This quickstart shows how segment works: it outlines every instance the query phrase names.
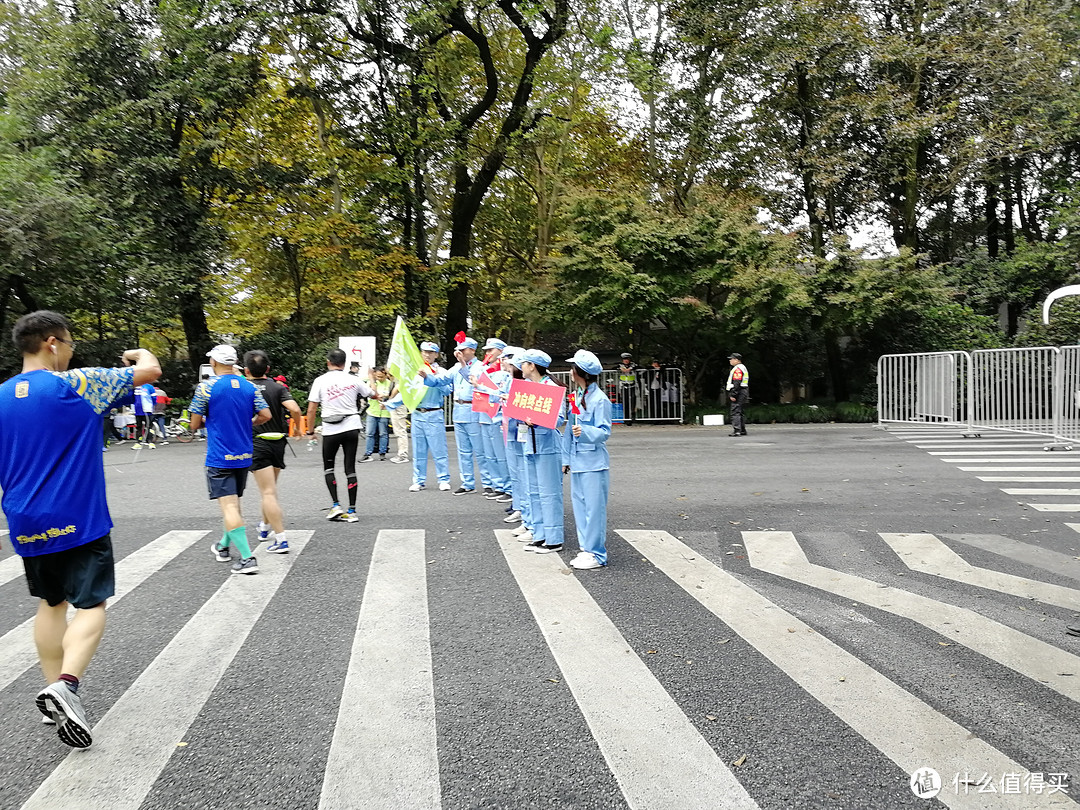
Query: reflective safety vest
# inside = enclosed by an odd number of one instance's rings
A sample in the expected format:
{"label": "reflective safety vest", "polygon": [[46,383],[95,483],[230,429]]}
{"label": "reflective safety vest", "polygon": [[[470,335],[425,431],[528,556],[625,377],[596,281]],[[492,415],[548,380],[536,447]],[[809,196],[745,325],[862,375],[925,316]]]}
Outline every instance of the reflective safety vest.
{"label": "reflective safety vest", "polygon": [[619,381],[624,385],[632,385],[636,383],[636,379],[635,366],[631,364],[630,366],[625,366],[620,363],[618,367],[619,371]]}
{"label": "reflective safety vest", "polygon": [[748,371],[745,365],[740,363],[731,368],[727,382],[726,389],[731,390],[738,387],[748,387],[749,379]]}

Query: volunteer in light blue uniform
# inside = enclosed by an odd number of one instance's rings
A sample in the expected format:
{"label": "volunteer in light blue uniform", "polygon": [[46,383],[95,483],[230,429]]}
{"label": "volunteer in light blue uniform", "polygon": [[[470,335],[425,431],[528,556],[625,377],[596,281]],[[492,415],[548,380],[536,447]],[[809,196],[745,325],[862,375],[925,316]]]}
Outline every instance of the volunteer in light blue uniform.
{"label": "volunteer in light blue uniform", "polygon": [[[501,500],[507,502],[509,486],[505,443],[503,439],[501,421],[482,411],[479,416],[483,454],[481,467],[482,477],[486,470],[485,497],[492,500]],[[480,370],[473,373],[476,379],[485,371],[495,384],[504,376],[499,357],[506,347],[505,342],[497,338],[491,338],[484,344],[485,358]],[[483,392],[491,395],[492,391],[488,390]]]}
{"label": "volunteer in light blue uniform", "polygon": [[571,378],[574,400],[573,406],[568,409],[569,426],[563,437],[563,469],[571,476],[571,496],[580,554],[569,564],[575,569],[584,570],[604,567],[607,563],[606,538],[606,513],[610,484],[610,463],[607,444],[612,428],[612,405],[606,394],[599,389],[597,380],[603,368],[596,355],[585,350],[579,350],[567,362],[571,363]]}
{"label": "volunteer in light blue uniform", "polygon": [[[33,635],[42,674],[47,684],[36,696],[36,706],[46,722],[55,725],[61,741],[74,748],[88,748],[93,736],[77,689],[102,637],[106,623],[106,602],[115,592],[115,569],[101,449],[101,416],[137,385],[151,382],[162,373],[154,355],[143,349],[128,350],[122,357],[126,368],[91,368],[67,370],[75,349],[67,319],[55,311],[39,310],[18,318],[11,335],[22,360],[22,371],[0,386],[0,484],[10,543],[22,562],[31,595],[38,599]],[[66,619],[69,606],[76,609],[71,620]]]}
{"label": "volunteer in light blue uniform", "polygon": [[[425,489],[429,450],[434,462],[440,490],[447,491],[451,489],[444,414],[445,386],[428,386],[423,398],[411,415],[412,427],[413,482],[409,489],[410,493]],[[432,342],[422,342],[419,348],[426,366],[421,371],[426,383],[429,376],[436,379],[442,371],[437,362],[440,347]]]}
{"label": "volunteer in light blue uniform", "polygon": [[[511,383],[515,377],[521,378],[521,371],[513,366],[514,357],[525,350],[519,347],[508,346],[503,349],[501,356],[502,373],[497,377],[493,374],[491,378],[499,384],[498,394],[492,395],[492,401],[500,404],[500,410],[495,419],[495,425],[498,430],[498,438],[501,443],[505,437],[504,450],[507,469],[507,480],[509,487],[510,513],[503,521],[507,523],[523,523],[514,533],[523,537],[532,524],[529,518],[529,504],[524,476],[524,444],[517,439],[517,421],[509,418],[505,413],[504,406]],[[506,502],[504,498],[497,502]]]}
{"label": "volunteer in light blue uniform", "polygon": [[[531,419],[518,426],[518,435],[524,442],[525,466],[531,513],[533,541],[525,546],[525,550],[543,554],[561,551],[563,547],[564,515],[562,472],[562,437],[558,429],[565,423],[565,405],[560,410],[555,428],[546,428],[530,424]],[[521,369],[525,379],[551,386],[558,386],[548,375],[551,357],[543,351],[528,349],[515,357],[514,364]]]}
{"label": "volunteer in light blue uniform", "polygon": [[218,562],[231,561],[230,546],[237,548],[241,558],[232,565],[232,574],[253,574],[258,572],[258,565],[247,540],[240,502],[245,489],[248,471],[252,463],[254,447],[252,427],[271,420],[271,412],[261,393],[251,382],[236,373],[235,368],[238,358],[234,347],[224,344],[215,347],[208,353],[216,378],[198,384],[190,406],[192,430],[196,430],[205,423],[208,431],[206,461],[206,478],[210,500],[217,500],[223,517],[224,531],[222,540],[211,548]]}
{"label": "volunteer in light blue uniform", "polygon": [[461,486],[452,493],[457,496],[475,492],[474,464],[481,447],[479,414],[472,411],[473,386],[469,376],[479,364],[475,357],[477,341],[459,332],[455,353],[458,363],[446,372],[425,376],[425,384],[450,394],[453,399],[452,419],[456,445]]}

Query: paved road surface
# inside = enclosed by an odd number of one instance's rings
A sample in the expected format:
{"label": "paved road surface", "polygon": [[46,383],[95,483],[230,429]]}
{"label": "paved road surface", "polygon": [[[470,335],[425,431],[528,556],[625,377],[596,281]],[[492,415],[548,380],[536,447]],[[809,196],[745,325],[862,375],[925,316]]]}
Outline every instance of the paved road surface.
{"label": "paved road surface", "polygon": [[[32,699],[40,684],[27,623],[35,608],[7,542],[0,555],[0,807],[89,810],[230,808],[769,808],[1074,808],[1070,775],[1080,773],[1080,640],[1063,633],[1080,612],[1080,513],[1080,461],[1019,437],[964,439],[948,429],[880,430],[870,426],[763,426],[744,439],[727,439],[722,429],[635,426],[615,429],[610,519],[609,568],[573,574],[556,555],[528,555],[504,530],[500,508],[476,495],[408,491],[409,466],[376,462],[360,465],[361,523],[328,523],[319,457],[299,443],[281,482],[293,552],[283,557],[260,553],[260,575],[234,578],[208,551],[220,530],[216,507],[205,498],[201,445],[174,445],[136,454],[124,445],[105,454],[120,585],[106,637],[81,690],[96,731],[93,749],[71,753],[40,721]],[[938,771],[942,787],[935,800],[915,796],[910,775],[927,767]],[[253,485],[245,499],[250,524],[259,498]]]}

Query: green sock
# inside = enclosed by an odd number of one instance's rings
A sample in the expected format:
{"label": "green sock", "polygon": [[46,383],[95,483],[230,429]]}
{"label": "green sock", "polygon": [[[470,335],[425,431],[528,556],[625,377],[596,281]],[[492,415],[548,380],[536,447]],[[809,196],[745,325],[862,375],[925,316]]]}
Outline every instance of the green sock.
{"label": "green sock", "polygon": [[226,542],[236,547],[242,559],[246,559],[252,556],[251,550],[246,537],[246,531],[245,527],[241,526],[226,533]]}
{"label": "green sock", "polygon": [[228,533],[224,533],[222,537],[218,544],[219,548],[225,549],[229,548],[229,544]]}

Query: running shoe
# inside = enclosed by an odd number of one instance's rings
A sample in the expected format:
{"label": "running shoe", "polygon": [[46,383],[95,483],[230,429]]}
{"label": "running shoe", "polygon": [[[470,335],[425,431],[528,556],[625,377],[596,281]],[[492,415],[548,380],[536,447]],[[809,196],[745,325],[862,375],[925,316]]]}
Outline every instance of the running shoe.
{"label": "running shoe", "polygon": [[258,538],[260,543],[269,539],[272,533],[272,530],[270,526],[265,524],[260,524],[258,531]]}
{"label": "running shoe", "polygon": [[238,560],[232,565],[231,574],[254,574],[258,573],[258,565],[256,557],[252,556],[245,559]]}
{"label": "running shoe", "polygon": [[284,554],[289,553],[290,549],[287,541],[279,541],[275,539],[270,545],[266,547],[265,551],[269,553],[280,554]]}
{"label": "running shoe", "polygon": [[482,493],[485,498],[490,496],[494,494],[495,490],[490,487],[486,486],[482,488]]}
{"label": "running shoe", "polygon": [[132,448],[130,449],[136,450],[141,449],[143,445],[139,442],[135,442],[132,446]]}
{"label": "running shoe", "polygon": [[[526,543],[530,543],[530,544],[534,542],[534,534],[530,531],[526,530],[526,531],[520,534],[514,535],[516,539],[520,542]],[[535,541],[538,542],[543,542],[541,541]]]}
{"label": "running shoe", "polygon": [[364,463],[372,461],[373,459],[371,455],[364,455],[360,460],[359,458],[359,463]]}
{"label": "running shoe", "polygon": [[327,515],[327,520],[338,521],[347,513],[340,506],[336,504],[332,506]]}
{"label": "running shoe", "polygon": [[495,499],[495,503],[506,504],[512,503],[513,499],[512,495],[508,493],[503,493]]}
{"label": "running shoe", "polygon": [[150,443],[145,446],[152,450],[156,449],[156,445],[154,443]]}
{"label": "running shoe", "polygon": [[518,537],[530,531],[530,529],[523,523],[521,525],[512,530],[511,534],[516,537]]}
{"label": "running shoe", "polygon": [[39,710],[50,715],[56,724],[59,738],[70,747],[83,749],[91,746],[92,740],[91,729],[79,696],[69,688],[65,681],[58,681],[44,688],[35,698]]}
{"label": "running shoe", "polygon": [[[529,552],[534,552],[545,545],[543,540],[533,540],[530,533],[530,540],[523,548],[524,551]],[[523,537],[519,537],[518,539],[525,542]]]}
{"label": "running shoe", "polygon": [[408,492],[417,492],[421,491],[425,489],[424,485],[418,483],[414,483],[409,487]]}
{"label": "running shoe", "polygon": [[[456,496],[459,495],[470,494],[474,492],[474,489],[469,489],[464,487],[460,487],[452,493]],[[440,485],[440,489],[442,488]]]}
{"label": "running shoe", "polygon": [[386,455],[387,454],[380,454],[379,459],[381,461],[385,461],[387,460]]}
{"label": "running shoe", "polygon": [[408,456],[398,455],[390,458],[390,462],[398,464],[403,463],[407,463],[409,460]]}
{"label": "running shoe", "polygon": [[211,547],[211,551],[215,555],[215,559],[220,562],[229,562],[231,558],[230,550],[228,546],[221,546],[220,543],[214,543]]}
{"label": "running shoe", "polygon": [[345,515],[340,518],[340,522],[353,523],[358,522],[359,519],[357,514],[353,510],[349,510]]}
{"label": "running shoe", "polygon": [[502,520],[505,523],[516,523],[521,521],[522,517],[520,511],[515,511]]}
{"label": "running shoe", "polygon": [[438,487],[440,491],[450,491],[451,487],[450,482],[440,482]]}

